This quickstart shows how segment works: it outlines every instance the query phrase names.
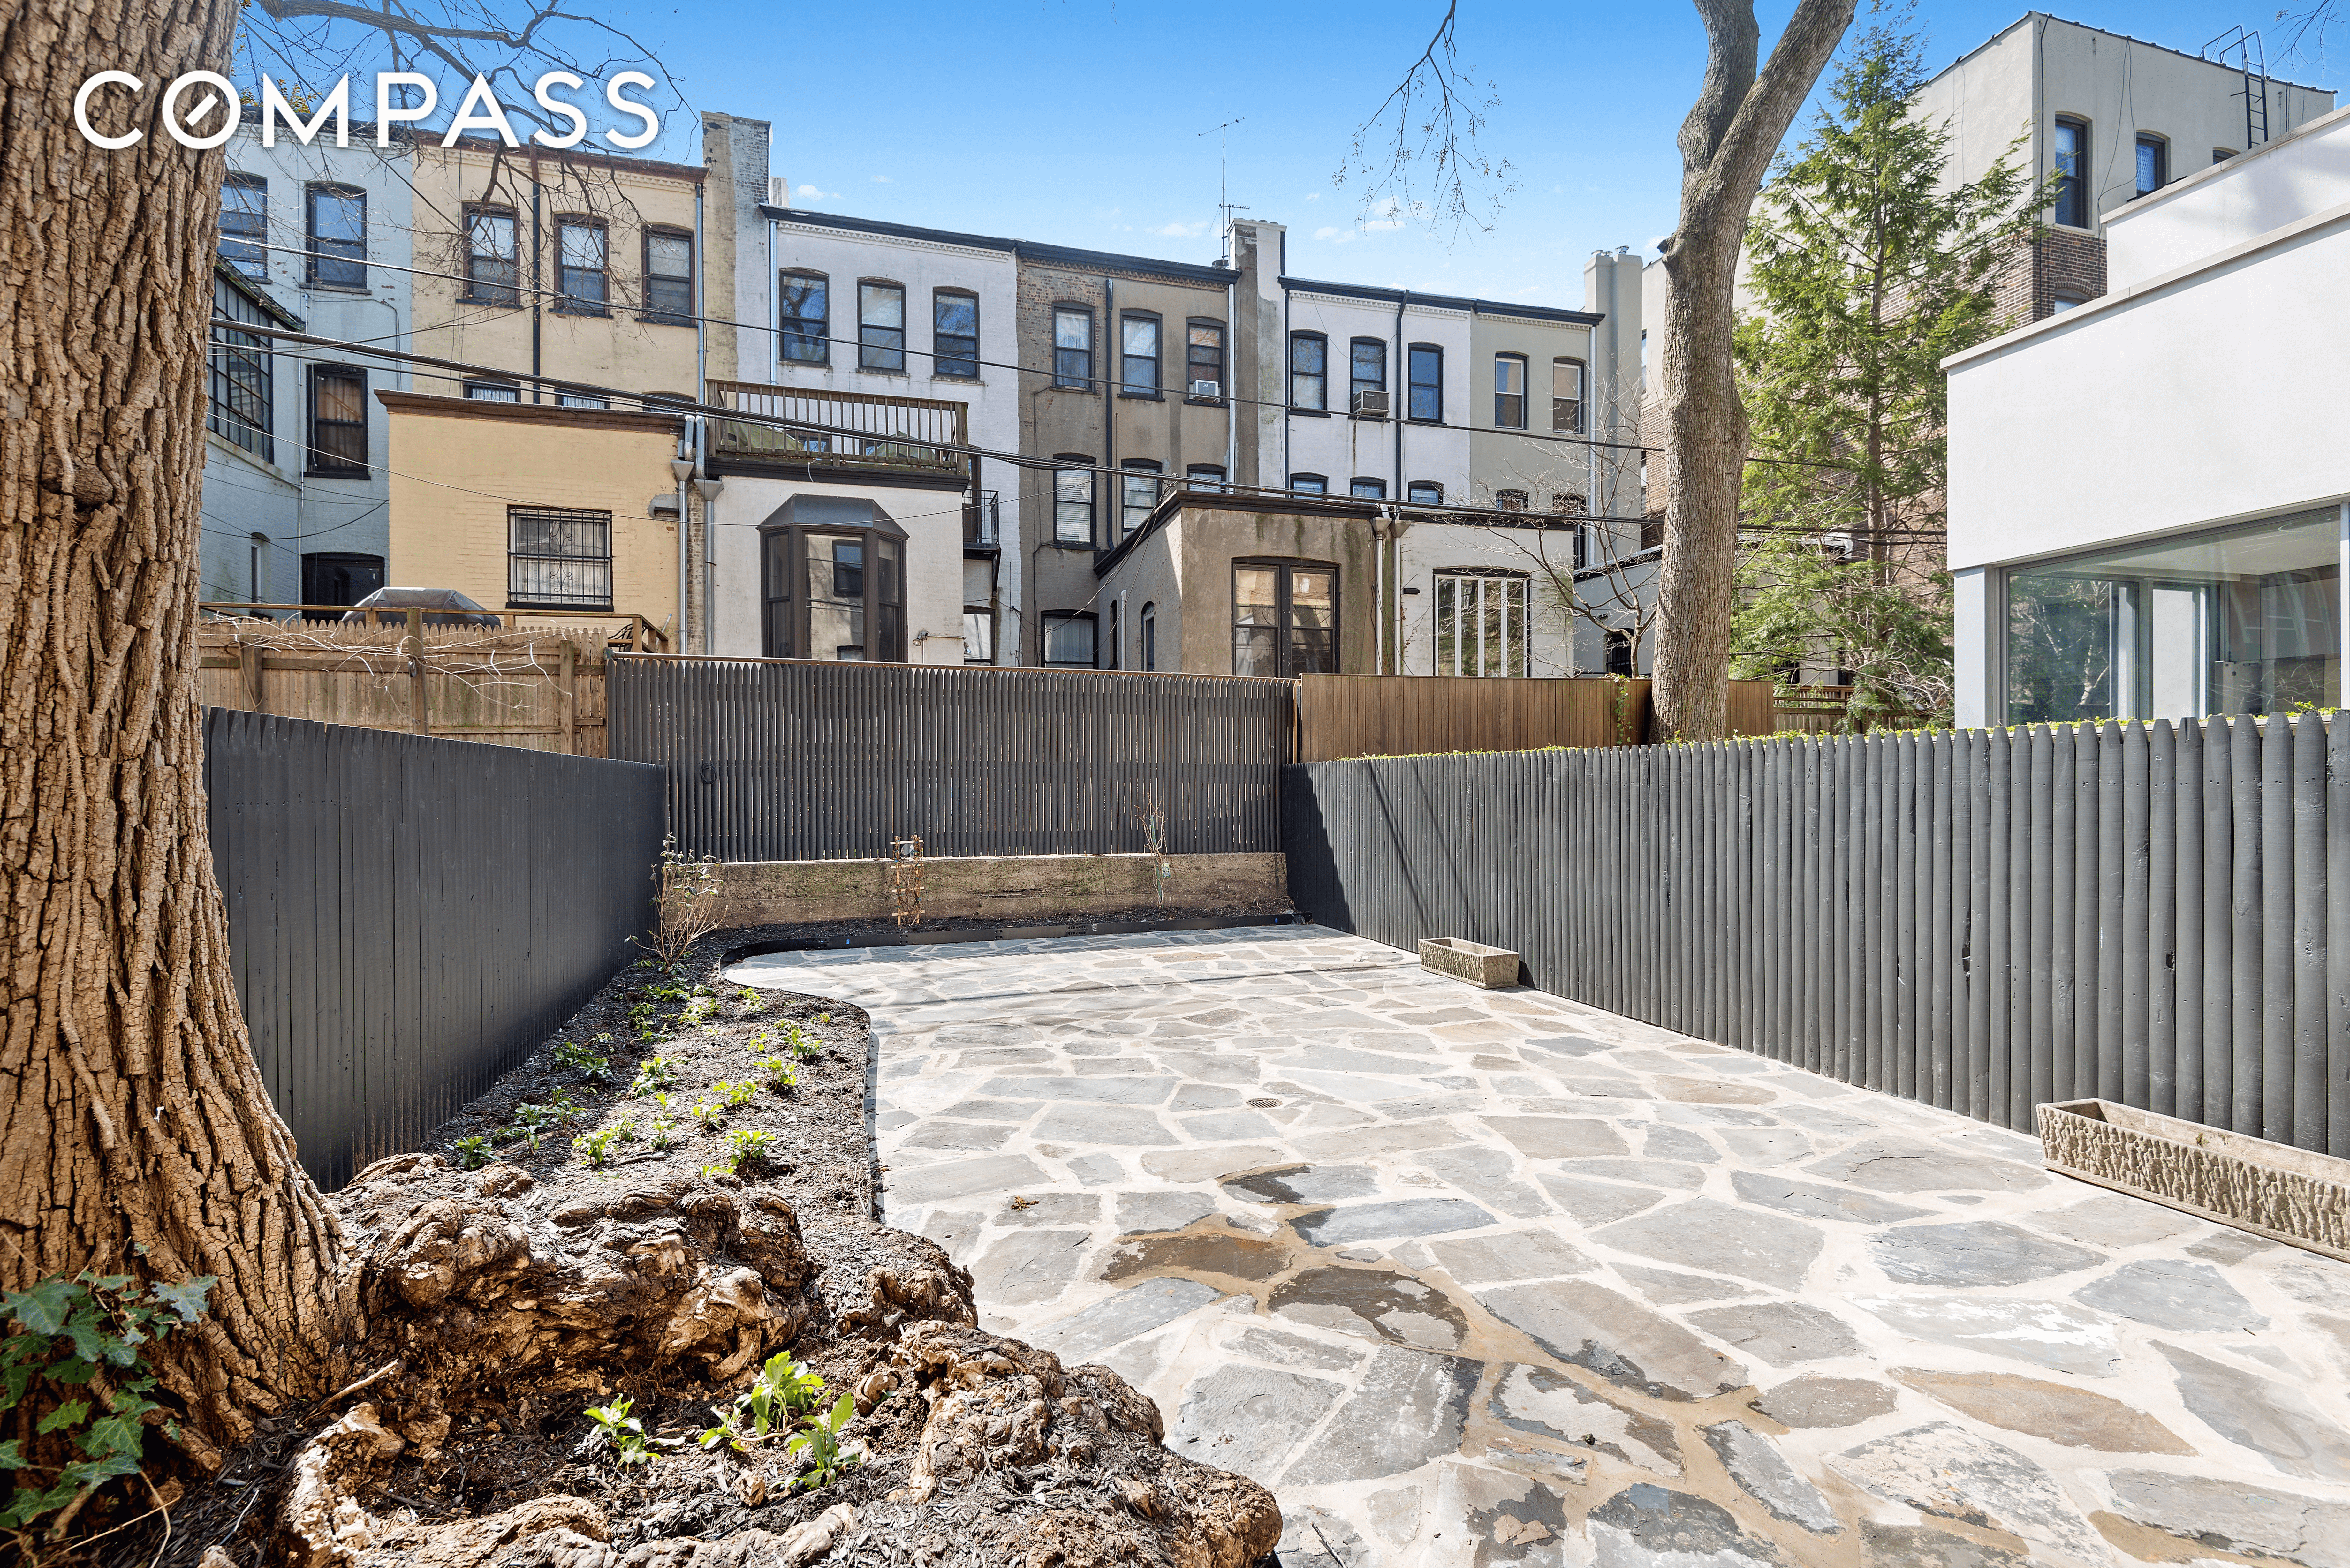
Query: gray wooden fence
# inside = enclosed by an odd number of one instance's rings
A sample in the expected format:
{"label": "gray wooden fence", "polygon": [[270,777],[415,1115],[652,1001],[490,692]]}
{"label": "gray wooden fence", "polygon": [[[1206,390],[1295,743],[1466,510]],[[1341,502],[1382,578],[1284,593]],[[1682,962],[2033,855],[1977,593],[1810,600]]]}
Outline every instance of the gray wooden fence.
{"label": "gray wooden fence", "polygon": [[1852,1082],[2029,1131],[2035,1103],[2093,1096],[2344,1157],[2350,1150],[2350,721],[2282,717],[1316,763],[1288,769],[1284,813],[1292,898],[1318,921],[1409,949],[1422,936],[1454,935],[1519,950],[1537,988]]}
{"label": "gray wooden fence", "polygon": [[1272,852],[1280,848],[1279,770],[1292,754],[1295,692],[1290,681],[1173,674],[743,659],[612,657],[607,690],[610,755],[658,764],[666,770],[670,823],[685,852],[733,861],[879,857],[895,836],[920,836],[928,855],[985,856],[1133,852],[1148,849],[1141,815],[1154,805],[1165,810],[1172,853]]}
{"label": "gray wooden fence", "polygon": [[411,1147],[522,1058],[635,953],[627,938],[646,929],[663,822],[660,772],[639,765],[213,709],[204,725],[210,841],[228,914],[231,962],[255,1054],[274,1102],[293,1130],[306,1170],[331,1189],[373,1159]]}

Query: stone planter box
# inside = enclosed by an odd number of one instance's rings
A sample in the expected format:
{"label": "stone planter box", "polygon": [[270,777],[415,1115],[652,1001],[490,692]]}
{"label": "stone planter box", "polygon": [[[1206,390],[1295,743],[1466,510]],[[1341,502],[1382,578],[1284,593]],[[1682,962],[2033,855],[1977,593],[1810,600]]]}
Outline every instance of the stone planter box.
{"label": "stone planter box", "polygon": [[1423,969],[1488,989],[1513,987],[1518,983],[1520,959],[1515,951],[1484,946],[1456,938],[1422,939],[1418,949]]}
{"label": "stone planter box", "polygon": [[2036,1107],[2046,1168],[2343,1261],[2350,1261],[2350,1160],[2095,1099]]}

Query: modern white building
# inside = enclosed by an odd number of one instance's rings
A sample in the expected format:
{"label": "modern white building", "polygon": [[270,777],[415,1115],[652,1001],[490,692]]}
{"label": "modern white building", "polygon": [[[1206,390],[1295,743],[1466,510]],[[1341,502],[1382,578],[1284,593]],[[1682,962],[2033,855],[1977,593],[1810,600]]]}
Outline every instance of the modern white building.
{"label": "modern white building", "polygon": [[2350,109],[2334,113],[2102,215],[2109,273],[2106,293],[1945,361],[1950,379],[1950,561],[1956,581],[1957,721],[1963,725],[2268,712],[2341,703],[2345,632],[2340,586],[2350,538],[2350,440],[2345,438],[2343,374],[2350,346]]}
{"label": "modern white building", "polygon": [[[411,376],[396,364],[222,328],[215,328],[210,368],[199,593],[206,602],[348,604],[383,583],[389,544],[388,416],[372,393],[410,389]],[[403,349],[410,345],[414,220],[407,145],[377,149],[370,127],[352,126],[349,147],[336,147],[330,128],[304,148],[281,128],[272,148],[248,125],[227,142],[214,296],[216,317]]]}

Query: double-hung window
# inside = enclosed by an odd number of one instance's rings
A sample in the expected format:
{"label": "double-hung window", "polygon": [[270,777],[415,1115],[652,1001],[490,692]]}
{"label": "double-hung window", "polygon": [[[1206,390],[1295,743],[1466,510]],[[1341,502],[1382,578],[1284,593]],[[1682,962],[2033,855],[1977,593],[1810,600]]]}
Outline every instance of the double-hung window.
{"label": "double-hung window", "polygon": [[962,564],[963,659],[965,663],[988,664],[994,663],[996,626],[994,570],[996,565],[992,557],[966,557]]}
{"label": "double-hung window", "polygon": [[266,208],[267,182],[265,177],[231,171],[224,179],[220,213],[218,254],[231,266],[249,277],[265,280],[268,275]]}
{"label": "double-hung window", "polygon": [[1090,389],[1093,379],[1093,315],[1087,307],[1057,306],[1054,312],[1054,387]]}
{"label": "double-hung window", "polygon": [[308,473],[322,475],[365,476],[369,471],[365,370],[352,366],[313,366],[310,382],[310,430]]}
{"label": "double-hung window", "polygon": [[1443,416],[1442,381],[1443,352],[1440,346],[1415,343],[1409,348],[1409,419],[1420,421],[1441,422]]}
{"label": "double-hung window", "polygon": [[866,371],[903,372],[906,367],[905,289],[893,283],[861,281],[858,286],[859,335],[859,369]]}
{"label": "double-hung window", "polygon": [[557,219],[558,309],[574,314],[604,315],[609,301],[608,262],[608,236],[603,221],[577,215]]}
{"label": "double-hung window", "polygon": [[1497,428],[1522,429],[1526,427],[1526,393],[1527,362],[1523,355],[1501,354],[1494,358],[1494,398],[1493,422]]}
{"label": "double-hung window", "polygon": [[[1057,468],[1053,474],[1054,538],[1056,543],[1089,546],[1094,543],[1094,472],[1090,466]],[[1055,458],[1064,462],[1090,465],[1094,460],[1086,454],[1058,453]]]}
{"label": "double-hung window", "polygon": [[2060,116],[2054,122],[2054,165],[2058,179],[2054,217],[2057,224],[2074,227],[2090,226],[2085,177],[2089,163],[2089,128],[2084,120]]}
{"label": "double-hung window", "polygon": [[519,306],[515,213],[510,208],[472,205],[465,210],[467,243],[465,298],[469,301],[510,307]]}
{"label": "double-hung window", "polygon": [[1093,668],[1096,664],[1096,617],[1090,612],[1046,612],[1042,618],[1042,636],[1044,660],[1047,665]]}
{"label": "double-hung window", "polygon": [[780,354],[786,364],[828,364],[828,286],[827,277],[820,274],[787,273],[780,274]]}
{"label": "double-hung window", "polygon": [[1326,410],[1327,358],[1327,339],[1319,334],[1293,334],[1290,350],[1290,405],[1302,410]]}
{"label": "double-hung window", "polygon": [[1582,361],[1569,358],[1558,358],[1553,361],[1552,431],[1556,433],[1581,433],[1583,429],[1584,385],[1585,367]]}
{"label": "double-hung window", "polygon": [[934,354],[932,369],[934,376],[977,379],[980,376],[979,351],[979,302],[975,295],[959,291],[941,290],[934,292]]}
{"label": "double-hung window", "polygon": [[1187,325],[1187,395],[1192,399],[1219,400],[1223,397],[1224,369],[1223,327],[1220,322],[1194,320]]}
{"label": "double-hung window", "polygon": [[608,610],[612,602],[611,514],[608,511],[589,511],[509,505],[509,603],[521,606]]}
{"label": "double-hung window", "polygon": [[2158,135],[2140,134],[2136,139],[2136,194],[2141,196],[2158,191],[2168,182],[2167,140]]}
{"label": "double-hung window", "polygon": [[644,242],[644,309],[646,319],[663,324],[685,326],[694,325],[693,234],[684,230],[655,228],[647,230]]}
{"label": "double-hung window", "polygon": [[362,290],[368,287],[365,265],[366,193],[358,188],[317,182],[306,188],[306,227],[307,281],[314,287]]}
{"label": "double-hung window", "polygon": [[1384,397],[1387,390],[1388,344],[1381,339],[1357,337],[1350,343],[1350,412],[1385,417]]}
{"label": "double-hung window", "polygon": [[1157,317],[1128,316],[1121,319],[1120,391],[1128,396],[1159,397],[1160,389],[1160,321]]}
{"label": "double-hung window", "polygon": [[1232,581],[1232,674],[1291,679],[1305,673],[1338,673],[1337,570],[1321,563],[1235,562]]}
{"label": "double-hung window", "polygon": [[1126,460],[1121,463],[1120,537],[1132,535],[1146,524],[1159,503],[1161,464],[1152,460]]}

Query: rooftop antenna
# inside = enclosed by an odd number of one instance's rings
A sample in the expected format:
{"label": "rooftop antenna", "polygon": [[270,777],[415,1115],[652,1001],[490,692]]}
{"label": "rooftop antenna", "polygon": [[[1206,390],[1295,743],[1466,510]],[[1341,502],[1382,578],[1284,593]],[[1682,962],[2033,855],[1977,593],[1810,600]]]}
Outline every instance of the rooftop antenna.
{"label": "rooftop antenna", "polygon": [[1236,205],[1229,202],[1229,130],[1232,126],[1244,121],[1245,116],[1222,122],[1216,129],[1220,136],[1220,200],[1221,245],[1220,265],[1231,265],[1232,213],[1251,209],[1244,205]]}

